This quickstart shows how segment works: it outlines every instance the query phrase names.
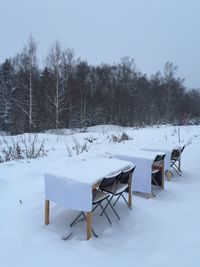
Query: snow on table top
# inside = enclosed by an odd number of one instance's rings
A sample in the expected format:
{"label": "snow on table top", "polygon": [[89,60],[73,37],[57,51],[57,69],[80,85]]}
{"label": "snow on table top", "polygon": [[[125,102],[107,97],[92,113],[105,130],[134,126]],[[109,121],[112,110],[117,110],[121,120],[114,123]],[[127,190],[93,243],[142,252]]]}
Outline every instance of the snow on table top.
{"label": "snow on table top", "polygon": [[166,154],[160,151],[158,152],[151,151],[139,150],[140,149],[136,150],[136,149],[134,150],[127,151],[125,152],[123,151],[122,153],[118,153],[112,156],[115,156],[113,157],[117,156],[135,158],[145,159],[149,160],[154,161],[157,155],[162,155]]}
{"label": "snow on table top", "polygon": [[66,165],[68,164],[63,162],[61,163],[58,161],[57,167],[55,163],[54,168],[54,169],[45,174],[45,177],[52,176],[52,175],[64,180],[75,180],[79,182],[88,184],[92,185],[98,182],[104,178],[106,176],[111,175],[120,171],[122,171],[134,166],[131,162],[117,159],[109,158],[97,158],[93,159],[90,159],[69,165]]}
{"label": "snow on table top", "polygon": [[181,147],[182,146],[178,145],[173,144],[175,145],[167,144],[169,145],[164,144],[161,144],[152,146],[147,146],[140,148],[143,150],[152,151],[150,150],[154,151],[158,151],[169,152],[167,151],[171,152],[175,149],[180,149]]}

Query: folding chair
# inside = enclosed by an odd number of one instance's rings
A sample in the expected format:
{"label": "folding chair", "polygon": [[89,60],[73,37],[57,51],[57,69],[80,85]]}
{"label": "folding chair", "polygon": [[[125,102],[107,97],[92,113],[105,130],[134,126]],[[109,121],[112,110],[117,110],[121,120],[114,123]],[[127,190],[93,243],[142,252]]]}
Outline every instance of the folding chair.
{"label": "folding chair", "polygon": [[[175,149],[172,151],[171,158],[171,162],[170,167],[173,168],[174,171],[180,176],[182,175],[181,172],[180,166],[181,162],[181,155],[186,146],[185,144],[181,149]],[[172,171],[171,174],[173,175]]]}
{"label": "folding chair", "polygon": [[[160,187],[162,186],[162,173],[163,163],[165,156],[166,155],[157,155],[152,166],[152,174],[151,172],[152,178],[152,184]],[[154,192],[153,193],[153,188],[152,191],[152,195],[155,196],[156,196]]]}
{"label": "folding chair", "polygon": [[105,177],[103,182],[99,187],[100,190],[109,194],[109,195],[112,194],[112,195],[108,200],[108,202],[102,211],[100,215],[101,216],[105,211],[108,206],[109,205],[115,214],[118,219],[120,219],[119,215],[118,214],[111,203],[111,201],[113,197],[113,192],[117,192],[116,191],[118,187],[119,182],[120,184],[120,180],[122,173],[123,172],[118,172],[118,173],[108,176]]}
{"label": "folding chair", "polygon": [[120,179],[120,183],[118,184],[118,188],[117,190],[118,196],[114,203],[113,204],[114,207],[115,205],[121,196],[123,198],[129,208],[131,209],[131,206],[130,208],[127,200],[123,194],[124,192],[128,192],[129,182],[130,175],[132,175],[134,171],[136,166],[132,167],[122,172],[121,178]]}
{"label": "folding chair", "polygon": [[[98,189],[94,189],[93,192],[93,201],[94,209],[93,207],[92,212],[94,211],[100,206],[102,211],[100,215],[104,214],[110,224],[112,224],[110,219],[107,214],[102,204],[102,203],[105,199],[107,202],[106,208],[109,205],[111,207],[115,214],[116,214],[116,212],[112,206],[109,201],[110,194],[101,190],[101,186],[103,187],[106,185],[110,185],[110,186],[115,182],[116,176],[117,178],[120,174],[121,176],[121,172],[116,174],[115,175],[104,178],[101,182]],[[82,211],[73,221],[70,225],[71,227],[77,223],[87,219],[84,212]],[[93,228],[92,227],[92,231],[95,236],[98,237]],[[78,219],[81,217],[83,217],[82,219]]]}
{"label": "folding chair", "polygon": [[[131,168],[127,170],[122,172],[120,176],[119,174],[115,179],[115,182],[111,185],[109,185],[101,186],[100,189],[111,194],[111,196],[108,203],[107,204],[101,214],[102,216],[103,212],[104,211],[105,211],[108,205],[110,204],[112,208],[118,219],[120,219],[120,217],[119,215],[114,208],[115,205],[121,196],[122,196],[124,200],[128,206],[129,207],[128,203],[126,199],[123,194],[127,189],[129,185],[128,186],[129,177],[133,172],[135,168],[136,167],[131,167]],[[111,202],[114,197],[118,197],[117,198],[112,206]]]}

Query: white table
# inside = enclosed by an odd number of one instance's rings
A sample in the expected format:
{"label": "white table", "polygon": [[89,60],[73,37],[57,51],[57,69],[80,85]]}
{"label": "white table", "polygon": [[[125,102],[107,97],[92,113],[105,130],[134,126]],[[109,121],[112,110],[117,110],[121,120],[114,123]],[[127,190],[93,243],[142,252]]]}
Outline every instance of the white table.
{"label": "white table", "polygon": [[[152,193],[152,165],[154,162],[157,155],[163,155],[166,153],[162,152],[157,152],[138,150],[140,149],[136,150],[132,150],[125,152],[120,153],[113,155],[113,157],[122,160],[126,160],[132,162],[136,167],[134,173],[134,178],[132,181],[132,190],[136,192],[138,192],[150,194]],[[162,175],[162,182],[161,187],[164,188],[164,164],[163,162]]]}
{"label": "white table", "polygon": [[[49,224],[49,218],[50,200],[65,208],[75,210],[82,211],[86,212],[87,222],[87,239],[91,239],[92,217],[92,190],[98,187],[99,183],[104,177],[127,169],[134,166],[131,162],[119,160],[120,159],[101,158],[91,159],[68,165],[63,160],[60,164],[59,160],[55,168],[50,171],[51,172],[45,174],[45,224]],[[129,182],[129,205],[131,208],[132,202],[131,176]]]}

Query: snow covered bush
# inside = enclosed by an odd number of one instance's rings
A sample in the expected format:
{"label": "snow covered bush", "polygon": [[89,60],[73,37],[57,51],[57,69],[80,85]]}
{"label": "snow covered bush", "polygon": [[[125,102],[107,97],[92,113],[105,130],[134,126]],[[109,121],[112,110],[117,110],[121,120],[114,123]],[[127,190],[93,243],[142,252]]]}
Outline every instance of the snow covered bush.
{"label": "snow covered bush", "polygon": [[108,137],[110,142],[115,142],[119,143],[127,140],[131,140],[133,139],[129,136],[128,135],[127,133],[123,131],[120,135],[117,136],[113,134],[110,138],[110,136]]}
{"label": "snow covered bush", "polygon": [[92,143],[96,141],[98,139],[93,137],[93,136],[88,137],[84,138],[84,140],[90,143]]}
{"label": "snow covered bush", "polygon": [[[85,139],[83,143],[81,143],[76,139],[74,137],[73,142],[73,143],[71,147],[66,144],[67,149],[69,157],[72,157],[74,155],[78,155],[88,151],[91,147],[91,142],[87,139]],[[90,145],[88,145],[88,142],[90,142]]]}
{"label": "snow covered bush", "polygon": [[47,151],[44,146],[44,141],[46,140],[41,141],[38,139],[38,135],[36,134],[29,134],[28,136],[26,135],[20,135],[15,138],[13,137],[7,137],[1,136],[0,139],[0,163],[1,163],[13,160],[25,159],[29,159],[41,157],[47,155]]}

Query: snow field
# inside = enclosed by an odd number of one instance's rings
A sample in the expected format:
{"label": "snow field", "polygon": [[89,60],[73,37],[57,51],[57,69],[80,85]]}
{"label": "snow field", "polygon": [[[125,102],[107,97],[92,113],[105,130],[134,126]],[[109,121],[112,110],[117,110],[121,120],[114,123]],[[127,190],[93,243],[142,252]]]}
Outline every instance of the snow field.
{"label": "snow field", "polygon": [[[88,128],[88,133],[77,133],[71,134],[63,132],[59,136],[47,133],[39,134],[40,140],[45,139],[45,148],[49,150],[47,157],[31,160],[24,160],[0,163],[0,266],[4,267],[67,266],[121,266],[125,265],[138,266],[195,266],[200,266],[200,234],[199,230],[200,216],[200,126],[180,126],[180,145],[190,142],[183,153],[182,160],[183,174],[181,178],[175,174],[171,181],[166,181],[164,190],[159,192],[156,198],[149,199],[134,195],[132,212],[125,205],[122,199],[116,207],[121,218],[120,222],[111,213],[109,214],[113,223],[112,228],[104,218],[99,216],[97,212],[94,216],[94,227],[96,232],[101,233],[99,238],[93,238],[89,241],[85,241],[85,223],[79,223],[73,229],[73,236],[68,240],[63,242],[62,237],[69,229],[69,224],[77,214],[77,211],[64,210],[56,205],[52,205],[50,216],[50,222],[49,226],[44,226],[44,173],[55,167],[57,161],[63,160],[69,165],[87,158],[101,157],[107,153],[112,153],[129,150],[133,147],[138,147],[146,145],[171,144],[179,144],[178,127],[172,126],[167,126],[138,129],[102,126]],[[93,138],[92,143],[88,142],[88,151],[77,155],[73,148],[75,139],[81,144],[85,143],[85,138]],[[109,136],[121,134],[124,130],[132,139],[121,143],[115,143],[110,140]],[[66,144],[71,148],[73,154],[70,158]]]}

